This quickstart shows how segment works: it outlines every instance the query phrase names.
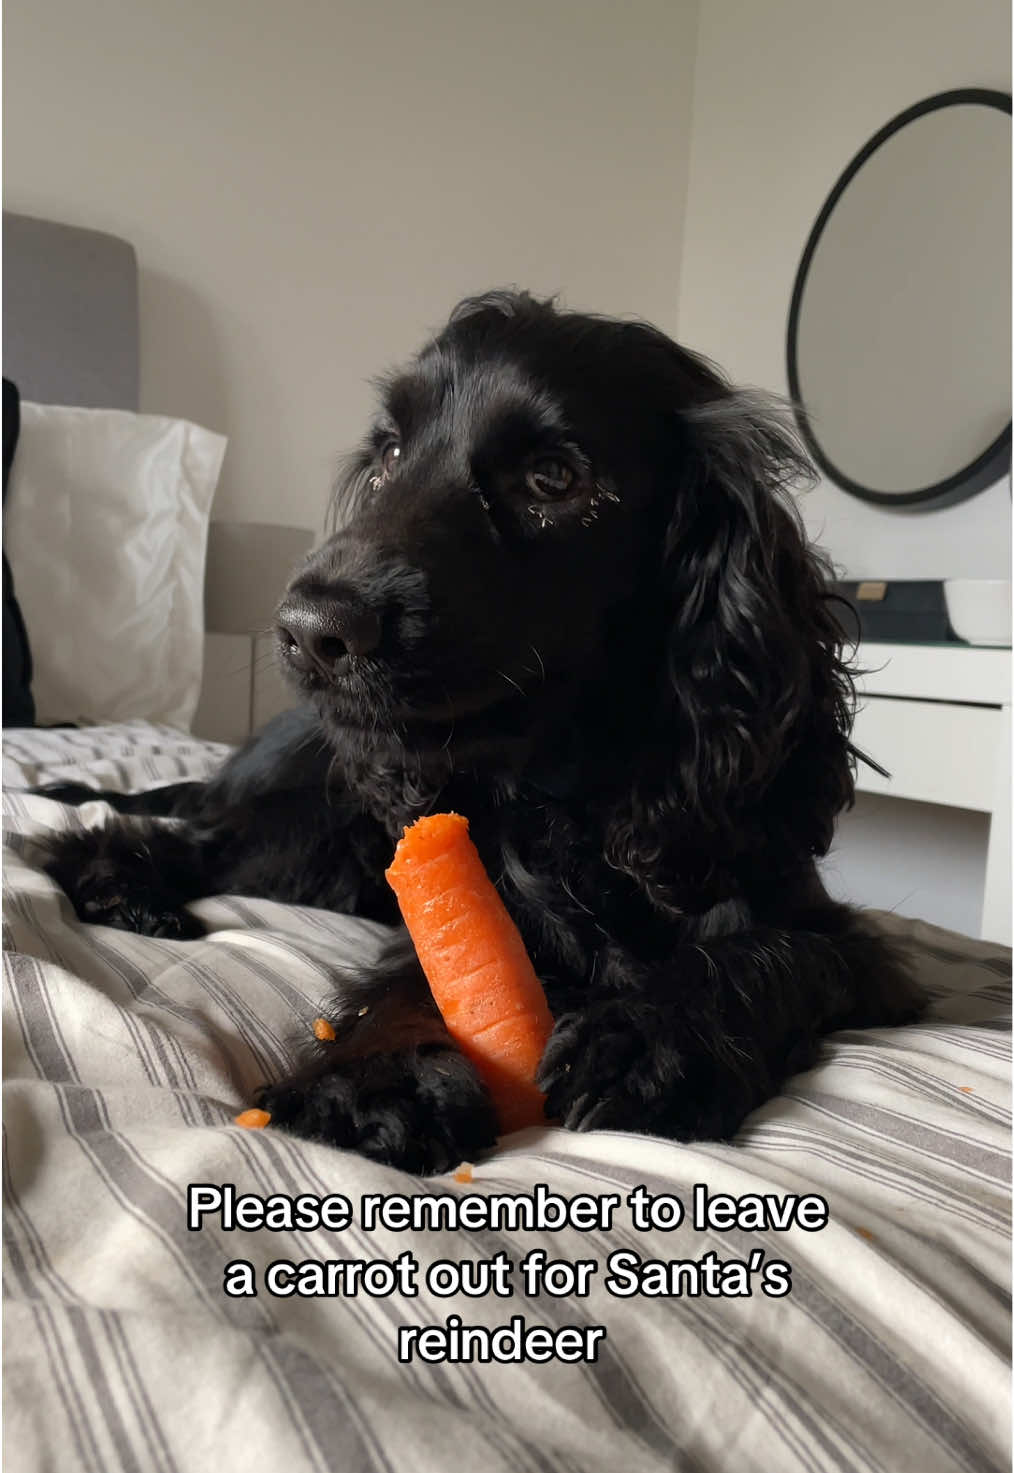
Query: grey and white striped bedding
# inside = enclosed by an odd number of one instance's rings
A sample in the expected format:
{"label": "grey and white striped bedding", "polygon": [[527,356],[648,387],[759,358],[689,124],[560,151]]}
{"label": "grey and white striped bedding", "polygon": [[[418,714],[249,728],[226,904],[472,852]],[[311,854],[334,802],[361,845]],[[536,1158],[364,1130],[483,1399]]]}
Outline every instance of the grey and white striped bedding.
{"label": "grey and white striped bedding", "polygon": [[[476,1168],[473,1185],[419,1180],[326,1148],[230,1124],[258,1080],[279,1074],[329,989],[329,969],[378,946],[379,927],[311,910],[229,898],[200,903],[209,936],[185,945],[77,925],[63,895],[31,864],[31,836],[105,816],[100,804],[73,811],[16,789],[60,777],[129,788],[206,772],[222,751],[155,727],[12,733],[6,742],[5,1241],[7,1458],[10,1469],[192,1471],[438,1473],[450,1467],[542,1473],[781,1470],[990,1470],[1009,1466],[1009,953],[930,926],[883,916],[884,927],[909,942],[934,1004],[918,1027],[834,1036],[818,1065],[754,1115],[733,1144],[684,1146],[609,1132],[575,1136],[551,1128],[516,1135]],[[187,1230],[187,1184],[232,1182],[241,1192],[311,1194],[525,1192],[542,1182],[559,1194],[627,1192],[638,1184],[687,1199],[695,1182],[727,1193],[821,1193],[831,1214],[823,1231],[636,1232],[623,1209],[612,1232],[326,1232]],[[271,1260],[393,1259],[408,1247],[424,1268],[438,1258],[490,1258],[502,1248],[515,1263],[533,1245],[555,1258],[600,1260],[588,1298],[287,1297],[226,1298],[221,1287],[226,1262],[245,1257],[261,1275]],[[517,1313],[542,1326],[604,1324],[608,1333],[595,1364],[398,1364],[399,1325],[505,1324]],[[792,1265],[787,1297],[614,1297],[603,1286],[605,1258],[619,1247],[656,1259],[747,1258],[755,1247]]]}

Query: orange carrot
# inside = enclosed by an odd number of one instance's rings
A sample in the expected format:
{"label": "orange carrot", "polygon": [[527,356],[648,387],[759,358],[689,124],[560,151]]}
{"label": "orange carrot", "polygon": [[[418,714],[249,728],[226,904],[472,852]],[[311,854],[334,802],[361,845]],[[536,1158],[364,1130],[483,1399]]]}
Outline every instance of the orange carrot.
{"label": "orange carrot", "polygon": [[520,935],[489,878],[468,833],[467,819],[451,813],[426,816],[407,828],[387,873],[435,1000],[453,1041],[474,1064],[491,1093],[503,1134],[544,1121],[544,1097],[535,1085],[535,1073],[554,1023],[541,985],[535,974]]}
{"label": "orange carrot", "polygon": [[249,1108],[235,1117],[234,1123],[244,1128],[251,1129],[261,1129],[268,1125],[271,1119],[270,1113],[258,1108]]}
{"label": "orange carrot", "polygon": [[453,1174],[454,1181],[460,1184],[469,1184],[473,1182],[473,1168],[471,1163],[463,1162],[458,1167]]}
{"label": "orange carrot", "polygon": [[333,1042],[336,1038],[336,1031],[332,1024],[325,1019],[319,1017],[314,1020],[313,1029],[314,1036],[318,1041],[327,1042]]}

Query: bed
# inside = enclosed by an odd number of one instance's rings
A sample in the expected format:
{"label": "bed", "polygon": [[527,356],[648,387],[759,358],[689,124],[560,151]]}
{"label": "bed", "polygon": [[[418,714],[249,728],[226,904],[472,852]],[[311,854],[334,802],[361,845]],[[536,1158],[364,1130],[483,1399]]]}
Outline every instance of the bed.
{"label": "bed", "polygon": [[[465,1179],[418,1179],[330,1148],[232,1124],[258,1082],[284,1073],[343,963],[369,958],[383,941],[379,926],[319,911],[225,895],[196,905],[209,934],[185,944],[82,925],[38,863],[41,838],[109,816],[101,800],[71,809],[27,790],[58,779],[128,791],[209,773],[227,749],[150,722],[5,732],[4,1141],[7,1456],[10,1468],[322,1470],[440,1473],[450,1467],[554,1473],[780,1470],[991,1470],[1010,1466],[1009,951],[921,923],[881,914],[879,923],[909,948],[932,1003],[919,1025],[831,1036],[816,1066],[749,1118],[733,1143],[681,1145],[608,1131],[577,1135],[546,1127],[510,1136]],[[534,1201],[540,1188],[565,1202],[590,1199],[588,1226],[482,1225],[483,1198]],[[399,1201],[478,1206],[469,1228],[364,1226],[366,1212]],[[551,1263],[590,1263],[583,1295],[564,1268],[530,1296],[519,1265],[536,1249]],[[499,1262],[501,1293],[443,1292],[458,1264]],[[519,1316],[549,1337],[473,1336],[472,1359],[454,1361],[451,1328],[508,1328]],[[228,1226],[229,1189],[250,1200],[249,1222],[274,1202],[275,1226]],[[348,1214],[314,1226],[312,1202],[348,1203]],[[656,1218],[638,1229],[629,1196],[641,1188]],[[301,1226],[280,1226],[286,1215],[300,1196],[312,1200]],[[704,1190],[728,1215],[694,1221]],[[618,1198],[609,1228],[596,1225],[597,1199]],[[804,1223],[773,1225],[798,1197]],[[742,1204],[770,1219],[757,1228]],[[494,1343],[506,1358],[478,1359]]]}

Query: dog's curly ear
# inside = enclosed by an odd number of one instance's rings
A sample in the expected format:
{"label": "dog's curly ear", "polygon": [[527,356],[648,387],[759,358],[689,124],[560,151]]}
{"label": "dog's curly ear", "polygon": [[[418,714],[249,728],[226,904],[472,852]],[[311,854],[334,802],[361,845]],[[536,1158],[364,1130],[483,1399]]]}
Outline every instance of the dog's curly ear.
{"label": "dog's curly ear", "polygon": [[761,392],[731,390],[716,380],[717,395],[678,414],[680,478],[669,510],[659,588],[666,639],[652,736],[653,758],[644,766],[628,825],[617,830],[620,867],[646,878],[668,853],[671,887],[655,895],[656,902],[684,908],[688,879],[679,874],[688,854],[698,858],[695,887],[701,904],[721,898],[732,866],[752,851],[780,852],[788,863],[828,851],[837,813],[853,799],[849,741],[854,689],[842,655],[843,635],[828,597],[829,564],[808,542],[789,488],[812,475],[788,406]]}
{"label": "dog's curly ear", "polygon": [[[854,691],[842,656],[843,634],[828,598],[831,566],[809,543],[790,488],[813,477],[796,432],[791,408],[768,395],[740,389],[691,409],[681,417],[689,448],[689,482],[678,493],[666,537],[664,581],[669,601],[667,673],[678,740],[680,779],[700,809],[700,821],[735,826],[778,781],[780,800],[812,817],[811,831],[797,835],[809,853],[825,853],[831,842],[835,815],[853,797],[848,745]],[[796,795],[787,790],[792,781],[806,787]]]}

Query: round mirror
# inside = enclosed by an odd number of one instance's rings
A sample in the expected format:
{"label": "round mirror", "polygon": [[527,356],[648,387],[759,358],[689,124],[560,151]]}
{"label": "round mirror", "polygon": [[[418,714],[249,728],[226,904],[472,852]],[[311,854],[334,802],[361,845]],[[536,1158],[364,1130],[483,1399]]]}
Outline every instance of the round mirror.
{"label": "round mirror", "polygon": [[843,172],[820,213],[801,258],[790,309],[787,349],[790,393],[800,409],[801,430],[820,468],[843,489],[869,502],[921,511],[959,501],[999,479],[1010,466],[1011,324],[1011,98],[996,91],[964,90],[938,95],[903,112],[875,135]]}

